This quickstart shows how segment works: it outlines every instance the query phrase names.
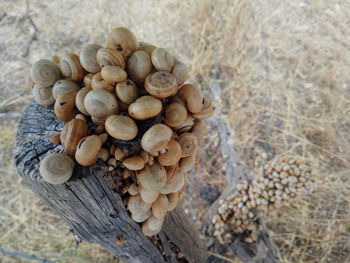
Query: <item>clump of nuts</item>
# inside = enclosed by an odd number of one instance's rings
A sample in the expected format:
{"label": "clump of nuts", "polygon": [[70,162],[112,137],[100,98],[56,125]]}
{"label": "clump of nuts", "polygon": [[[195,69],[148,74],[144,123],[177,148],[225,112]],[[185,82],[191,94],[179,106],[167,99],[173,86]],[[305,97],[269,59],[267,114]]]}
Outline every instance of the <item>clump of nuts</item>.
{"label": "clump of nuts", "polygon": [[314,188],[317,175],[311,161],[297,157],[285,156],[281,156],[271,161],[265,165],[261,176],[250,183],[244,181],[237,186],[237,192],[228,196],[226,199],[219,201],[218,213],[213,216],[212,221],[214,228],[214,235],[220,243],[229,243],[235,234],[243,234],[245,242],[251,243],[256,240],[257,234],[260,230],[260,226],[257,222],[257,211],[261,215],[265,215],[296,198],[303,192],[311,192]]}
{"label": "clump of nuts", "polygon": [[[44,180],[55,184],[67,182],[72,175],[75,162],[83,166],[94,165],[100,158],[108,167],[112,178],[117,177],[119,191],[134,221],[142,224],[142,232],[148,236],[156,235],[161,229],[166,213],[174,209],[179,201],[185,184],[186,175],[195,165],[206,130],[204,119],[210,117],[216,109],[211,102],[203,97],[202,91],[194,84],[184,84],[189,76],[187,66],[180,62],[167,50],[137,41],[133,33],[125,28],[115,28],[109,35],[105,46],[92,44],[84,46],[79,55],[67,52],[61,56],[54,56],[51,61],[43,59],[35,62],[31,70],[31,76],[27,79],[28,86],[33,87],[34,101],[43,106],[53,105],[57,118],[65,123],[63,130],[49,139],[53,143],[61,143],[65,153],[49,155],[41,164],[40,171]],[[130,152],[125,145],[136,145]],[[60,177],[55,179],[57,173]]]}

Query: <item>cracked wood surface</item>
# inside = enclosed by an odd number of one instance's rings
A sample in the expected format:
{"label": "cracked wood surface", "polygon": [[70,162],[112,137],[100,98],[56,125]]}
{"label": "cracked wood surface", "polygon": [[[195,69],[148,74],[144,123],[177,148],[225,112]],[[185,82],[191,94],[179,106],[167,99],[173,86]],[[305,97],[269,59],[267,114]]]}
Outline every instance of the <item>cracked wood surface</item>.
{"label": "cracked wood surface", "polygon": [[[100,244],[116,257],[128,262],[165,262],[164,257],[160,251],[141,231],[140,226],[131,219],[127,212],[119,195],[113,188],[111,179],[107,175],[107,166],[100,160],[94,165],[90,167],[75,166],[73,177],[67,183],[60,185],[52,185],[45,182],[40,175],[39,170],[40,161],[49,154],[55,152],[63,152],[62,145],[54,145],[49,141],[50,137],[62,129],[63,123],[57,120],[51,107],[42,107],[32,101],[26,109],[21,121],[17,134],[14,152],[14,159],[19,174],[28,185],[42,200],[68,223],[79,239]],[[206,252],[193,225],[187,218],[182,208],[178,207],[168,214],[163,228],[164,236],[178,247],[188,262],[205,262]],[[115,243],[119,237],[125,237],[125,242],[121,244]],[[121,145],[121,147],[130,147],[130,145]],[[175,256],[171,255],[172,261]]]}

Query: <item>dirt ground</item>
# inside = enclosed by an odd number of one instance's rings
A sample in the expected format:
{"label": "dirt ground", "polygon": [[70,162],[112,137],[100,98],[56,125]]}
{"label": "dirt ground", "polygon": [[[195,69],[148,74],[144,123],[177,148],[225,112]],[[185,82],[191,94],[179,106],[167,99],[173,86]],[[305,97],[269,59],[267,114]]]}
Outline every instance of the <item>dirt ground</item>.
{"label": "dirt ground", "polygon": [[[198,82],[208,93],[214,80],[222,84],[222,90],[216,92],[218,107],[235,132],[238,149],[249,173],[253,176],[261,164],[262,154],[266,153],[270,157],[285,153],[296,154],[313,159],[319,164],[321,177],[317,191],[294,202],[266,218],[272,236],[279,248],[283,262],[338,263],[350,262],[350,188],[349,184],[350,152],[350,91],[350,5],[349,1],[323,0],[296,0],[286,1],[238,0],[148,1],[144,0],[128,1],[76,1],[0,0],[0,215],[0,248],[55,262],[69,263],[116,262],[114,258],[97,245],[84,243],[77,249],[68,227],[39,200],[23,183],[16,173],[11,157],[19,116],[32,96],[30,90],[25,89],[24,82],[32,63],[41,58],[48,58],[65,51],[76,52],[87,43],[103,44],[108,31],[118,25],[130,28],[140,40],[166,48],[191,67],[191,82]],[[202,182],[220,187],[225,183],[211,173],[207,172]],[[0,253],[0,261],[6,263],[31,261],[9,257]],[[206,171],[212,171],[212,162],[208,162]],[[200,214],[200,205],[191,213]],[[221,72],[218,80],[213,72]]]}

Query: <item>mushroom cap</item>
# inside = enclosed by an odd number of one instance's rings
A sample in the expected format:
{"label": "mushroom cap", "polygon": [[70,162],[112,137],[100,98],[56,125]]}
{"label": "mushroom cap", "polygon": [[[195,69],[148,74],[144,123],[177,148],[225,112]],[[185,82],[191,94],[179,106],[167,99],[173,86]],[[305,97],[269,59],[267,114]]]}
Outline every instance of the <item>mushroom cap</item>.
{"label": "mushroom cap", "polygon": [[165,216],[168,210],[168,200],[167,196],[163,194],[159,194],[158,198],[153,202],[152,207],[152,214],[155,218],[159,219],[163,219]]}
{"label": "mushroom cap", "polygon": [[89,93],[92,89],[88,87],[83,87],[85,88],[80,89],[76,95],[75,100],[75,104],[79,111],[85,115],[89,115],[89,114],[86,109],[84,103],[85,96]]}
{"label": "mushroom cap", "polygon": [[127,207],[129,211],[133,214],[137,215],[141,215],[146,213],[150,210],[151,206],[151,204],[148,204],[143,201],[142,200],[140,195],[137,195],[129,197]]}
{"label": "mushroom cap", "polygon": [[135,51],[129,58],[127,62],[126,68],[129,76],[132,81],[139,85],[143,84],[146,78],[152,71],[152,64],[150,56],[145,52],[143,51]]}
{"label": "mushroom cap", "polygon": [[52,62],[52,61],[44,59],[40,60],[39,60],[34,63],[31,69],[31,77],[34,82],[39,85],[43,87],[47,87],[51,86],[59,79],[60,75],[60,71],[57,65]]}
{"label": "mushroom cap", "polygon": [[153,66],[159,71],[170,72],[172,69],[174,65],[174,60],[172,55],[166,49],[162,48],[156,48],[152,53],[151,58]]}
{"label": "mushroom cap", "polygon": [[106,65],[108,66],[104,66],[101,71],[101,75],[104,80],[110,82],[120,82],[125,81],[127,77],[127,73],[121,68],[118,66],[110,65]]}
{"label": "mushroom cap", "polygon": [[141,186],[139,188],[140,195],[142,199],[145,203],[151,204],[156,201],[159,195],[159,192],[157,191],[152,191],[148,190],[145,188]]}
{"label": "mushroom cap", "polygon": [[163,194],[168,194],[177,192],[181,190],[181,189],[184,185],[185,181],[184,177],[184,173],[180,171],[177,171],[172,177],[168,179],[165,185],[165,186],[161,189],[158,191]]}
{"label": "mushroom cap", "polygon": [[109,92],[105,90],[91,90],[91,91],[87,93],[84,99],[84,105],[88,113],[92,116],[98,118],[104,118],[109,116],[113,114],[117,114],[119,109],[117,99]]}
{"label": "mushroom cap", "polygon": [[156,116],[161,112],[162,108],[162,102],[158,99],[151,96],[142,96],[129,105],[128,111],[130,116],[135,119],[140,120],[145,120]]}
{"label": "mushroom cap", "polygon": [[74,157],[76,150],[77,147],[81,139],[87,136],[88,134],[88,129],[87,124],[85,121],[78,119],[72,119],[72,120],[66,123],[63,128],[60,134],[60,140],[65,150],[65,151],[69,156]]}
{"label": "mushroom cap", "polygon": [[119,100],[124,103],[128,105],[134,102],[139,96],[139,92],[137,87],[131,80],[127,79],[126,81],[120,82],[116,85],[116,93]]}
{"label": "mushroom cap", "polygon": [[138,130],[136,123],[129,117],[128,116],[116,115],[111,115],[106,119],[105,124],[105,128],[108,133],[108,134],[117,139],[124,140],[131,140],[135,138],[137,136]]}
{"label": "mushroom cap", "polygon": [[69,180],[73,173],[74,168],[75,164],[74,160],[67,155],[62,153],[54,153],[45,157],[40,163],[40,173],[45,181],[51,184],[62,184]]}
{"label": "mushroom cap", "polygon": [[165,148],[166,152],[164,153],[160,153],[157,159],[160,164],[164,166],[168,166],[175,165],[180,159],[182,155],[182,148],[180,144],[176,141],[172,139],[171,139]]}
{"label": "mushroom cap", "polygon": [[144,150],[150,153],[157,152],[165,148],[172,136],[173,132],[169,127],[163,124],[158,124],[154,125],[146,131],[142,137],[141,141],[141,145]]}
{"label": "mushroom cap", "polygon": [[79,59],[82,66],[86,71],[92,73],[96,73],[100,71],[102,69],[101,68],[97,61],[97,56],[96,56],[99,49],[103,47],[102,46],[93,44],[89,44],[91,45],[84,46],[79,55]]}
{"label": "mushroom cap", "polygon": [[166,124],[171,127],[176,127],[181,125],[186,121],[187,117],[187,110],[185,106],[179,103],[172,103],[168,105],[165,110],[165,115],[164,120],[165,124]]}
{"label": "mushroom cap", "polygon": [[127,169],[132,170],[140,170],[144,168],[145,163],[142,157],[138,156],[139,155],[135,155],[128,158],[123,161],[123,164]]}
{"label": "mushroom cap", "polygon": [[159,72],[152,73],[148,75],[145,81],[145,88],[148,93],[155,97],[160,98],[166,98],[171,96],[175,94],[177,90],[177,83],[176,79],[171,73],[162,71],[157,71]]}
{"label": "mushroom cap", "polygon": [[100,149],[101,149],[102,143],[100,137],[96,135],[91,135],[81,139],[77,147],[76,153],[75,154],[75,158],[78,163],[83,166],[88,166],[93,164],[97,161]]}
{"label": "mushroom cap", "polygon": [[167,175],[165,170],[163,166],[156,162],[155,161],[153,165],[145,165],[144,169],[137,171],[137,177],[138,183],[148,190],[154,192],[156,192],[163,187],[164,187],[167,181]]}
{"label": "mushroom cap", "polygon": [[171,211],[176,208],[177,205],[179,201],[179,193],[177,192],[175,193],[171,193],[167,195],[168,201],[168,211]]}
{"label": "mushroom cap", "polygon": [[73,91],[78,92],[80,89],[79,85],[77,85],[74,81],[70,80],[63,79],[56,81],[54,85],[53,86],[52,93],[55,99],[56,99],[63,94],[68,91]]}
{"label": "mushroom cap", "polygon": [[192,84],[186,84],[182,86],[178,92],[178,96],[185,101],[186,105],[187,108],[190,112],[195,113],[199,112],[202,108],[203,104],[203,95],[200,89],[196,86]]}

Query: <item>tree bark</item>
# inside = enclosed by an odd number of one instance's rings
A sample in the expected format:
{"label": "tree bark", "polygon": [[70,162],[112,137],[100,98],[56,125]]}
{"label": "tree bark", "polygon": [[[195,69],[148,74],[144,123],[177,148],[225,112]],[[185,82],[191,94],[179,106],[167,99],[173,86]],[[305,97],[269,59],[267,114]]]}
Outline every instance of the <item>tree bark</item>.
{"label": "tree bark", "polygon": [[[63,152],[62,145],[54,145],[49,141],[50,137],[62,129],[63,123],[58,121],[51,107],[42,107],[32,101],[26,109],[21,121],[17,134],[14,152],[14,159],[19,174],[28,185],[40,198],[69,224],[79,240],[97,243],[105,248],[116,257],[127,262],[138,262],[142,263],[155,262],[177,262],[174,251],[171,251],[170,247],[176,247],[184,256],[185,262],[202,263],[206,258],[206,251],[198,236],[198,232],[193,225],[187,218],[180,206],[169,213],[166,218],[160,240],[157,244],[143,234],[139,225],[132,220],[125,208],[122,199],[113,186],[113,181],[107,172],[107,167],[100,159],[94,166],[86,167],[76,165],[73,176],[67,183],[60,185],[52,185],[45,182],[40,175],[39,170],[40,161],[49,154],[55,152]],[[130,148],[130,144],[120,145],[120,147]],[[172,242],[172,246],[168,246],[167,242]]]}

